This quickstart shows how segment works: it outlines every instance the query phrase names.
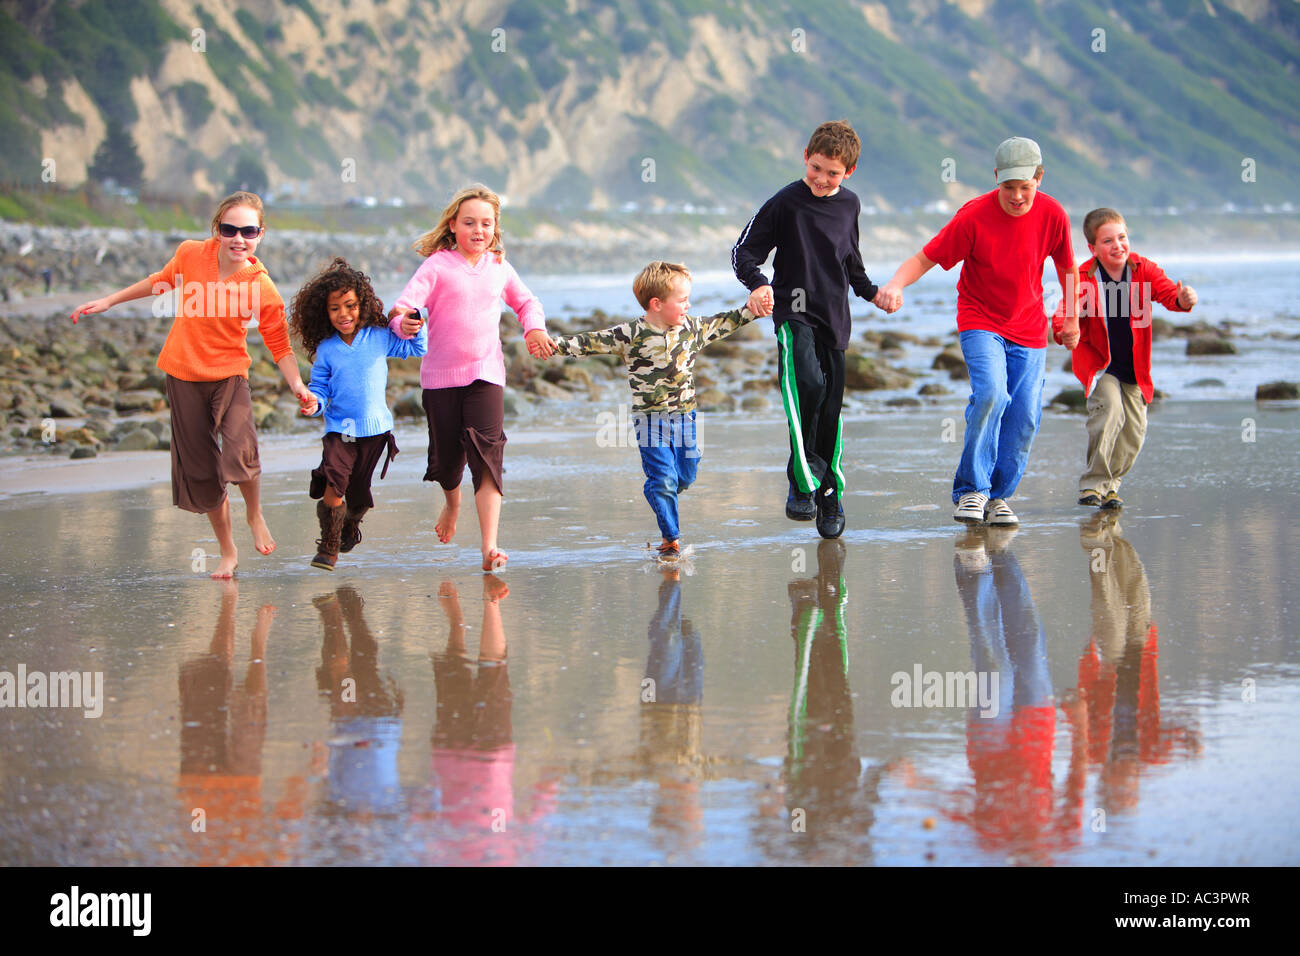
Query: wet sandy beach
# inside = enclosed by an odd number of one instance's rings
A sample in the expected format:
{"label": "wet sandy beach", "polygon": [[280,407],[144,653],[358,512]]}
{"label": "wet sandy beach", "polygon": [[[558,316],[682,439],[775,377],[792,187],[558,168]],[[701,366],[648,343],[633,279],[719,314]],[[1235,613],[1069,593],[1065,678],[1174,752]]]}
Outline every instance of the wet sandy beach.
{"label": "wet sandy beach", "polygon": [[[151,456],[162,479],[140,484],[134,471],[78,494],[73,461],[0,500],[1,673],[103,673],[102,716],[84,717],[84,707],[0,707],[0,862],[7,864],[586,864],[1249,865],[1299,863],[1300,758],[1292,733],[1300,714],[1298,409],[1241,402],[1169,404],[1153,412],[1147,446],[1122,492],[1129,503],[1114,525],[1073,504],[1085,437],[1082,417],[1048,412],[1016,505],[1020,532],[969,534],[950,519],[949,490],[959,445],[943,441],[945,418],[961,419],[959,401],[912,410],[859,414],[845,424],[848,528],[839,546],[784,518],[783,423],[775,416],[702,415],[700,480],[683,498],[683,541],[693,547],[674,572],[647,559],[643,546],[655,536],[634,449],[599,447],[592,413],[510,431],[502,541],[512,561],[497,577],[477,572],[477,523],[468,509],[452,546],[434,538],[435,489],[421,482],[424,436],[408,425],[359,547],[331,574],[308,567],[317,533],[305,488],[315,446],[266,441],[265,512],[280,546],[272,557],[256,556],[235,501],[241,568],[235,585],[214,584],[198,571],[217,549],[205,520],[171,508],[165,454]],[[997,674],[989,712],[909,686],[917,674]]]}

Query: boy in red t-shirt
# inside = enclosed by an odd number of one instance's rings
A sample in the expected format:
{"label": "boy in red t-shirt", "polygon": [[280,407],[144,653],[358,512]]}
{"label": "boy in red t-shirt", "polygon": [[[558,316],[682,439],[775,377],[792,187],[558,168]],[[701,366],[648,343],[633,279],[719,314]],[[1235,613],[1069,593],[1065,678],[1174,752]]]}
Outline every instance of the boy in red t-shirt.
{"label": "boy in red t-shirt", "polygon": [[1049,257],[1055,262],[1067,305],[1061,333],[1061,343],[1072,349],[1079,336],[1074,294],[1075,273],[1068,217],[1058,201],[1038,192],[1043,173],[1041,152],[1035,141],[1016,136],[1001,143],[995,154],[996,189],[967,202],[922,250],[902,264],[880,293],[883,308],[892,311],[902,306],[902,290],[939,263],[946,271],[958,262],[963,263],[958,285],[958,331],[973,390],[966,411],[964,446],[953,484],[954,519],[962,522],[1014,526],[1019,520],[1006,501],[1019,486],[1040,421],[1048,322],[1043,303],[1042,264]]}

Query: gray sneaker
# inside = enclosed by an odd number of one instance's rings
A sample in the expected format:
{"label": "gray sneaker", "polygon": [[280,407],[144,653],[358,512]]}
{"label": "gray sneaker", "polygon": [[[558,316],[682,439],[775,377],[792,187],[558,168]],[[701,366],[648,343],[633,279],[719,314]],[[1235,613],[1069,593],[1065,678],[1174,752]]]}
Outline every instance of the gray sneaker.
{"label": "gray sneaker", "polygon": [[996,526],[1019,525],[1019,519],[1004,499],[998,498],[988,502],[984,518],[988,524]]}
{"label": "gray sneaker", "polygon": [[987,496],[979,492],[968,492],[961,496],[955,508],[953,516],[956,521],[972,524],[983,523],[985,516],[985,508],[989,500]]}

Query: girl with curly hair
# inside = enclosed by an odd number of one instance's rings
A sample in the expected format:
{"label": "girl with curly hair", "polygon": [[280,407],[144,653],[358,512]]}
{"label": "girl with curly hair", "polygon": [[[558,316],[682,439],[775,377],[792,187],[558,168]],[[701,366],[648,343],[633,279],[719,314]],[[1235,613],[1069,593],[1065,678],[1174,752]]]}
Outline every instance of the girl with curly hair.
{"label": "girl with curly hair", "polygon": [[311,475],[310,496],[316,500],[321,536],[312,566],[333,571],[339,552],[348,552],[361,541],[360,522],[372,506],[371,481],[381,455],[387,454],[381,480],[398,449],[392,434],[393,417],[386,401],[387,359],[426,355],[427,339],[420,316],[407,316],[399,322],[400,335],[391,330],[368,276],[351,268],[343,258],[337,258],[323,271],[305,283],[291,301],[290,326],[314,361],[308,386],[311,397],[302,410],[308,415],[325,414],[322,463]]}
{"label": "girl with curly hair", "polygon": [[545,358],[554,351],[546,334],[542,305],[505,260],[499,225],[500,199],[486,186],[475,185],[459,192],[445,209],[437,226],[418,240],[413,248],[426,257],[389,313],[393,329],[404,314],[427,315],[430,337],[436,339],[437,349],[426,354],[420,369],[430,439],[425,480],[440,483],[446,500],[435,527],[440,542],[449,543],[456,531],[464,468],[469,464],[480,526],[483,571],[494,571],[505,564],[508,556],[496,546],[502,495],[503,450],[506,439],[503,429],[505,369],[499,330],[501,300],[505,301],[521,320],[530,354]]}

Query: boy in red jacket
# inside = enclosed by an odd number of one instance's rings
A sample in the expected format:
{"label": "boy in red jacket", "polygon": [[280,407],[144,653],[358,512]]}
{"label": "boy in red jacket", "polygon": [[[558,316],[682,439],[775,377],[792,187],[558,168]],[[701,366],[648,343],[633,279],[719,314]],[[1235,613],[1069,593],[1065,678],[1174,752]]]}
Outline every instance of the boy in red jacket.
{"label": "boy in red jacket", "polygon": [[[1146,407],[1154,397],[1151,374],[1152,304],[1153,299],[1172,311],[1187,312],[1198,302],[1194,289],[1175,283],[1153,262],[1130,252],[1126,224],[1121,214],[1111,208],[1097,208],[1084,217],[1083,232],[1093,258],[1079,266],[1078,311],[1081,337],[1072,354],[1073,371],[1086,390],[1088,418],[1087,468],[1079,480],[1079,505],[1119,510],[1124,502],[1117,493],[1122,478],[1132,467],[1143,444],[1147,422]],[[1062,342],[1064,302],[1052,320],[1056,342]]]}

